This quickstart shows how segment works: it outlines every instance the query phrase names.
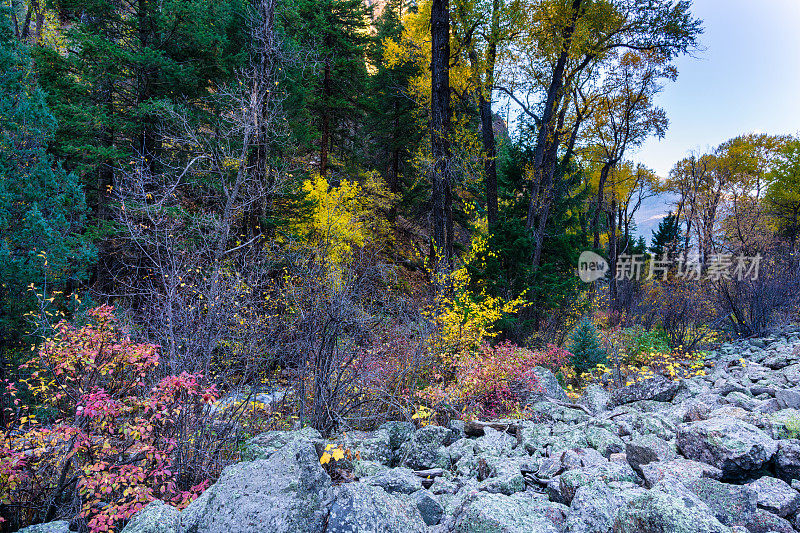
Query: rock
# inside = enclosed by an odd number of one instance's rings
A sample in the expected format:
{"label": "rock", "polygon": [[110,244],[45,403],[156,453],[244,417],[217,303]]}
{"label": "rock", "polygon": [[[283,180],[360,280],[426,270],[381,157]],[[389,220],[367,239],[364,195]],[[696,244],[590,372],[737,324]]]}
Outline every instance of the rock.
{"label": "rock", "polygon": [[407,468],[396,467],[365,478],[360,481],[366,484],[380,487],[389,493],[396,493],[411,494],[418,491],[422,488],[422,483],[421,478],[415,475],[412,470]]}
{"label": "rock", "polygon": [[430,526],[438,524],[444,511],[443,507],[430,491],[426,490],[420,490],[412,494],[412,499],[426,525]]}
{"label": "rock", "polygon": [[560,401],[569,402],[570,400],[554,375],[551,371],[545,368],[537,366],[532,370],[538,379],[539,391],[528,391],[528,397],[522,402],[525,404],[533,403],[544,398],[552,398]]}
{"label": "rock", "polygon": [[343,448],[349,450],[361,460],[377,462],[387,466],[391,466],[393,459],[393,450],[391,446],[391,439],[388,430],[384,429],[379,429],[374,432],[350,432],[343,438],[339,442]]}
{"label": "rock", "polygon": [[653,400],[661,402],[670,402],[675,396],[680,388],[678,383],[667,379],[661,376],[657,376],[653,378],[640,381],[629,386],[623,387],[612,392],[611,397],[614,405],[622,405],[641,400]]}
{"label": "rock", "polygon": [[63,520],[58,521],[54,521],[46,523],[34,525],[18,530],[18,533],[69,533],[69,521]]}
{"label": "rock", "polygon": [[706,477],[719,480],[722,476],[722,471],[716,467],[702,463],[681,458],[677,458],[667,462],[651,463],[641,466],[642,474],[645,480],[646,486],[651,487],[663,481],[670,482],[679,482]]}
{"label": "rock", "polygon": [[597,480],[607,483],[614,481],[621,482],[630,482],[638,485],[642,483],[641,478],[632,470],[628,464],[616,463],[607,462],[606,464],[570,470],[562,473],[559,477],[559,488],[558,492],[564,503],[569,505],[578,489],[583,486],[588,485]]}
{"label": "rock", "polygon": [[751,516],[745,526],[750,533],[794,533],[794,529],[789,521],[763,509],[758,509]]}
{"label": "rock", "polygon": [[800,391],[788,389],[776,389],[775,394],[775,398],[779,403],[780,407],[783,409],[789,408],[796,409],[800,409]]}
{"label": "rock", "polygon": [[439,426],[426,426],[416,431],[410,440],[401,446],[402,464],[415,470],[434,468],[438,466],[437,461],[437,453],[441,447],[448,443],[451,434],[450,429]]}
{"label": "rock", "polygon": [[[328,515],[326,533],[421,533],[426,531],[426,525],[417,507],[409,500],[391,497],[382,488],[358,483],[346,483],[337,487],[334,501]],[[261,531],[272,531],[261,527]]]}
{"label": "rock", "polygon": [[595,384],[587,386],[583,399],[585,404],[595,413],[601,413],[609,409],[612,404],[611,396],[602,386]]}
{"label": "rock", "polygon": [[778,448],[774,460],[777,475],[786,482],[790,482],[794,479],[800,479],[800,440],[794,439],[778,440]]}
{"label": "rock", "polygon": [[687,458],[719,467],[722,471],[723,479],[739,479],[759,470],[771,460],[777,450],[777,443],[755,426],[733,418],[715,418],[702,421],[694,422],[680,426],[677,437],[677,445],[682,454]]}
{"label": "rock", "polygon": [[134,515],[122,531],[122,533],[177,533],[179,525],[180,515],[180,511],[176,508],[166,504],[160,500],[154,500]]}
{"label": "rock", "polygon": [[764,476],[746,485],[755,491],[757,495],[758,506],[781,517],[785,517],[794,513],[800,506],[800,494],[788,484],[780,479]]}
{"label": "rock", "polygon": [[369,461],[355,460],[354,463],[353,474],[356,479],[364,478],[369,476],[373,476],[382,472],[388,471],[389,469],[386,465],[373,461]]}
{"label": "rock", "polygon": [[317,532],[322,530],[331,496],[331,480],[320,464],[314,445],[308,441],[296,439],[273,453],[269,458],[235,464],[224,469],[218,481],[187,507],[181,514],[180,525],[182,533],[247,533],[257,529],[278,533]]}
{"label": "rock", "polygon": [[515,493],[524,491],[526,487],[524,478],[520,472],[500,475],[502,476],[490,478],[483,481],[479,484],[479,490],[491,493],[498,493],[507,495],[511,495]]}
{"label": "rock", "polygon": [[522,422],[522,427],[518,430],[518,441],[528,454],[532,454],[538,450],[543,450],[550,439],[551,433],[551,429],[548,425],[530,422]]}
{"label": "rock", "polygon": [[695,497],[675,491],[668,491],[654,489],[643,493],[633,499],[619,510],[614,521],[613,528],[614,533],[729,533],[729,529],[717,520],[708,506]]}
{"label": "rock", "polygon": [[273,454],[291,442],[300,440],[309,441],[321,440],[322,436],[318,431],[310,427],[306,427],[302,429],[294,431],[269,431],[260,434],[247,441],[244,445],[241,454],[242,460],[246,461],[250,461],[258,459],[268,459]]}
{"label": "rock", "polygon": [[674,445],[667,442],[653,435],[634,435],[625,445],[625,452],[627,460],[630,465],[638,474],[642,474],[641,466],[654,462],[663,462],[678,458]]}
{"label": "rock", "polygon": [[730,393],[726,396],[726,400],[732,405],[746,410],[747,411],[753,411],[759,403],[751,397],[744,393],[736,391]]}
{"label": "rock", "polygon": [[484,436],[478,438],[474,440],[474,450],[475,454],[479,454],[486,453],[495,455],[499,455],[509,452],[517,443],[517,438],[507,433],[488,427],[484,429]]}
{"label": "rock", "polygon": [[763,418],[763,429],[775,439],[795,439],[800,437],[800,410],[791,409],[782,409],[774,412]]}
{"label": "rock", "polygon": [[585,433],[587,444],[596,450],[607,459],[613,454],[622,452],[625,448],[625,444],[620,437],[601,427],[588,426]]}
{"label": "rock", "polygon": [[748,486],[726,484],[710,478],[700,478],[686,481],[682,485],[694,494],[708,506],[719,521],[727,526],[744,526],[751,518],[757,509],[758,494]]}
{"label": "rock", "polygon": [[[539,501],[525,494],[517,494],[510,496],[496,494],[480,493],[481,495],[473,496],[456,519],[452,530],[459,533],[560,533],[552,518],[553,510],[558,510],[558,504]],[[562,517],[566,515],[566,507],[562,513]]]}
{"label": "rock", "polygon": [[571,503],[566,525],[565,533],[607,533],[611,530],[617,511],[627,502],[619,495],[614,493],[605,483],[596,482],[579,488],[576,492]]}

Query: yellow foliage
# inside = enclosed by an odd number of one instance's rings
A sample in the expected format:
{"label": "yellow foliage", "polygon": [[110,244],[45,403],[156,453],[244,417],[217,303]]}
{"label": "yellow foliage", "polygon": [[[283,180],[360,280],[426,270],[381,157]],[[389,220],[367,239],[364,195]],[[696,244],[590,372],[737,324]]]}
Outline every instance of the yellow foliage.
{"label": "yellow foliage", "polygon": [[323,176],[316,174],[302,184],[307,199],[312,203],[311,213],[308,218],[296,222],[296,230],[306,238],[307,242],[318,247],[320,254],[334,267],[340,265],[350,258],[355,249],[365,247],[368,243],[389,238],[389,229],[384,217],[380,216],[380,211],[390,209],[395,199],[376,173],[367,173],[361,182],[342,180],[338,186],[331,186]]}

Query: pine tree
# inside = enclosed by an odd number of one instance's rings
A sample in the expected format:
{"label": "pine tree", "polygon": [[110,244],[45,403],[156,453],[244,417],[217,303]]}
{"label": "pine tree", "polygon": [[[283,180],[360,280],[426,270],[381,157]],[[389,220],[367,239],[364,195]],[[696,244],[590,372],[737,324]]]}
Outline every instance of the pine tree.
{"label": "pine tree", "polygon": [[407,91],[409,81],[416,73],[416,65],[411,60],[390,66],[384,60],[385,43],[389,38],[398,43],[402,36],[401,11],[405,2],[401,0],[390,0],[385,5],[381,14],[376,21],[376,35],[369,53],[369,61],[376,69],[370,80],[370,94],[368,102],[368,126],[373,147],[373,160],[378,171],[385,172],[390,189],[394,192],[400,192],[402,188],[401,178],[405,167],[404,162],[408,160],[421,139],[422,133],[413,117],[415,103]]}
{"label": "pine tree", "polygon": [[[317,150],[320,174],[327,175],[330,169],[355,158],[363,120],[367,82],[366,55],[370,39],[368,28],[368,13],[363,0],[297,0],[293,9],[287,7],[283,14],[286,34],[304,54],[314,59],[313,69],[302,64],[295,76],[291,105],[295,108],[288,113],[295,116],[293,123],[297,134]],[[311,127],[307,129],[306,117],[310,118]]]}
{"label": "pine tree", "polygon": [[673,254],[681,237],[681,233],[679,227],[679,223],[676,216],[670,211],[664,219],[663,218],[658,227],[653,233],[651,244],[649,249],[656,257],[661,258],[665,253],[669,254]]}
{"label": "pine tree", "polygon": [[84,194],[78,176],[63,170],[46,152],[47,143],[52,137],[56,123],[45,103],[44,95],[37,83],[28,49],[14,37],[6,9],[0,5],[0,236],[0,345],[17,341],[22,330],[23,315],[34,307],[36,300],[29,287],[49,293],[73,289],[86,280],[87,270],[94,260],[95,250],[84,233],[87,210]]}
{"label": "pine tree", "polygon": [[583,319],[576,327],[571,336],[568,348],[572,354],[571,363],[578,373],[583,373],[592,370],[600,364],[605,364],[608,358],[606,353],[601,346],[599,341],[597,329],[591,321],[587,319]]}

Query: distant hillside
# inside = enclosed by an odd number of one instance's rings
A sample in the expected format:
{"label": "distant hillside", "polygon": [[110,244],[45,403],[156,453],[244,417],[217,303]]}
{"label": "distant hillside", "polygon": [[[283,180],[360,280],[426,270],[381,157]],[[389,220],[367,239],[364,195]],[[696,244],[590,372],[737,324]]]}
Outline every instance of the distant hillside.
{"label": "distant hillside", "polygon": [[637,236],[643,236],[648,244],[650,243],[653,231],[657,228],[661,220],[666,216],[669,211],[674,209],[676,199],[674,195],[669,193],[663,193],[659,195],[645,199],[634,217],[637,227],[635,234]]}

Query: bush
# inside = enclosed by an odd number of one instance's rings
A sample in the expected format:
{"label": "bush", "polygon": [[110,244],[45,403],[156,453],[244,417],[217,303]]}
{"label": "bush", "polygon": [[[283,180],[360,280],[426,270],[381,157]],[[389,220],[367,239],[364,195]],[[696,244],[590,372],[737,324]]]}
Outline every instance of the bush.
{"label": "bush", "polygon": [[158,498],[180,506],[185,505],[208,485],[207,480],[180,479],[180,475],[189,470],[189,455],[200,453],[190,443],[200,446],[197,421],[203,405],[216,399],[215,389],[202,386],[202,376],[184,373],[165,377],[148,391],[145,382],[159,361],[159,348],[155,345],[134,343],[118,326],[111,307],[103,306],[89,311],[89,323],[79,328],[64,321],[58,324],[52,337],[44,341],[37,355],[25,366],[32,372],[26,383],[35,398],[55,414],[50,424],[40,423],[30,414],[32,410],[18,399],[18,387],[12,383],[6,383],[7,406],[2,418],[7,422],[0,437],[0,502],[3,518],[10,518],[12,527],[61,517],[70,518],[78,511],[88,529],[93,532],[113,530],[152,500]]}
{"label": "bush", "polygon": [[608,359],[607,353],[601,347],[597,330],[592,322],[587,319],[583,319],[576,327],[570,336],[569,349],[571,353],[570,364],[581,374],[589,371],[601,364],[605,364]]}

